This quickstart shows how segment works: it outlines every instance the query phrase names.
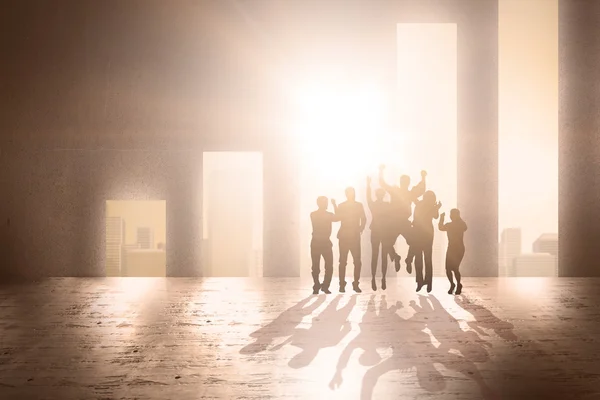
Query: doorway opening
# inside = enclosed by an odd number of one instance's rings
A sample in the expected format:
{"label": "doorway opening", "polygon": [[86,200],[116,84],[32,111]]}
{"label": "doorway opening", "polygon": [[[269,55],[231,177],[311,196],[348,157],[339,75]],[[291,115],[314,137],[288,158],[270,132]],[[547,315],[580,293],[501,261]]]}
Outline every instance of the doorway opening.
{"label": "doorway opening", "polygon": [[263,277],[263,160],[261,152],[203,152],[203,236],[202,247],[204,275],[211,277]]}
{"label": "doorway opening", "polygon": [[166,201],[130,201],[108,200],[106,204],[106,256],[105,269],[107,277],[166,277]]}

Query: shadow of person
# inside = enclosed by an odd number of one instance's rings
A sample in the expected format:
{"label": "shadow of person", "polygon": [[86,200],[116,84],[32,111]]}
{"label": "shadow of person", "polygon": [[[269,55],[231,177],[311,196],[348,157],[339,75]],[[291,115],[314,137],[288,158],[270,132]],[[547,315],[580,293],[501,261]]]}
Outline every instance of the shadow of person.
{"label": "shadow of person", "polygon": [[[432,362],[440,363],[448,369],[458,372],[475,381],[481,390],[482,398],[491,400],[498,398],[497,394],[493,391],[485,381],[475,363],[481,363],[489,360],[489,354],[487,348],[491,345],[482,339],[474,331],[463,331],[458,322],[442,305],[434,295],[419,296],[419,306],[413,301],[410,305],[415,311],[414,318],[425,322],[427,328],[440,344],[436,351],[431,354]],[[459,355],[452,351],[459,351]]]}
{"label": "shadow of person", "polygon": [[380,321],[388,319],[388,313],[395,313],[397,309],[401,308],[402,304],[398,302],[388,308],[387,304],[386,297],[382,295],[379,308],[379,314],[376,309],[375,302],[376,295],[372,295],[367,305],[367,309],[363,316],[359,325],[360,331],[356,336],[344,349],[338,361],[336,372],[329,385],[330,389],[334,390],[340,387],[343,382],[342,372],[347,366],[351,356],[355,350],[362,350],[362,354],[359,357],[359,363],[363,366],[373,366],[377,364],[381,361],[381,357],[378,352],[378,348],[385,348],[389,347],[389,342],[385,340],[385,324]]}
{"label": "shadow of person", "polygon": [[346,305],[341,308],[337,308],[342,296],[338,294],[319,315],[313,318],[310,328],[295,328],[293,336],[277,347],[280,348],[288,343],[303,350],[293,357],[288,364],[291,368],[298,369],[308,366],[316,357],[321,349],[329,347],[335,347],[351,330],[351,325],[348,319],[350,313],[356,304],[357,296],[352,296]]}
{"label": "shadow of person", "polygon": [[379,378],[392,371],[406,372],[415,368],[420,387],[430,392],[437,392],[445,389],[445,381],[443,376],[434,366],[435,358],[429,356],[437,351],[429,337],[424,331],[426,324],[419,319],[403,319],[395,311],[403,306],[399,303],[385,311],[381,307],[379,317],[384,318],[385,328],[379,332],[385,336],[379,339],[388,343],[387,347],[392,347],[392,355],[383,361],[367,370],[363,377],[360,400],[369,400],[373,398],[373,393]]}
{"label": "shadow of person", "polygon": [[[315,298],[315,296],[311,296],[304,299],[286,310],[268,324],[251,333],[249,336],[257,340],[245,346],[240,350],[240,354],[250,355],[265,351],[272,344],[275,339],[279,338],[288,337],[294,334],[294,330],[300,323],[304,317],[311,314],[320,306],[325,302],[326,295],[320,295]],[[311,303],[309,303],[311,299],[316,299]]]}
{"label": "shadow of person", "polygon": [[455,303],[475,317],[475,321],[469,321],[468,325],[481,336],[489,336],[483,329],[487,329],[492,330],[501,338],[508,341],[515,341],[519,339],[514,332],[514,325],[506,321],[500,319],[489,310],[483,306],[476,303],[469,298],[463,295],[464,296],[455,296]]}

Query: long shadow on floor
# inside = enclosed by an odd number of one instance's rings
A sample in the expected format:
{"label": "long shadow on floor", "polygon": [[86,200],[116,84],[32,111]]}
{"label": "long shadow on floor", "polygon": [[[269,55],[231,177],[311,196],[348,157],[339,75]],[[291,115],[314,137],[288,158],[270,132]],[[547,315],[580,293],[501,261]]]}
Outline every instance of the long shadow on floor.
{"label": "long shadow on floor", "polygon": [[[316,297],[312,296],[305,298],[279,315],[275,320],[257,330],[249,335],[256,340],[242,348],[239,353],[247,355],[256,354],[267,350],[273,343],[276,338],[286,338],[293,335],[298,324],[299,325],[304,317],[310,315],[320,306],[324,303],[326,296],[321,295]],[[309,300],[315,299],[312,303]]]}
{"label": "long shadow on floor", "polygon": [[345,306],[338,308],[339,303],[343,296],[339,295],[334,298],[320,314],[312,319],[312,322],[309,328],[296,328],[292,336],[272,350],[280,348],[287,344],[300,348],[302,351],[292,358],[289,362],[289,366],[296,369],[308,366],[316,357],[321,349],[337,346],[346,335],[350,333],[352,329],[348,318],[357,301],[357,295],[352,296]]}
{"label": "long shadow on floor", "polygon": [[[446,389],[446,378],[435,368],[435,364],[442,364],[445,368],[461,373],[478,383],[483,399],[495,399],[499,397],[485,382],[475,363],[485,362],[489,359],[487,347],[491,346],[472,331],[463,331],[457,320],[448,313],[434,296],[419,296],[419,304],[413,301],[409,304],[414,311],[413,317],[407,319],[401,318],[395,311],[403,307],[400,302],[388,307],[385,297],[381,300],[378,314],[375,309],[375,296],[371,297],[367,309],[360,324],[360,332],[342,352],[333,378],[330,383],[330,388],[335,389],[343,384],[342,374],[354,350],[362,349],[363,353],[359,356],[359,363],[364,366],[370,366],[363,378],[360,399],[365,400],[372,399],[377,382],[383,376],[392,371],[409,371],[415,369],[420,387],[430,392],[436,392]],[[378,350],[391,347],[393,354],[382,362]],[[428,328],[439,344],[436,348],[424,328]]]}

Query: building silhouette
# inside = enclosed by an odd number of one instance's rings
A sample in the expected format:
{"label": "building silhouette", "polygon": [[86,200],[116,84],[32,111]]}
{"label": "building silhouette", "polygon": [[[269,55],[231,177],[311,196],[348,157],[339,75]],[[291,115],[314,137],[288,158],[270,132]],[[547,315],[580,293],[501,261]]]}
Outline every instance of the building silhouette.
{"label": "building silhouette", "polygon": [[122,275],[123,263],[123,247],[125,243],[125,221],[120,217],[107,217],[106,220],[106,276],[118,277]]}
{"label": "building silhouette", "polygon": [[533,253],[544,253],[552,255],[555,259],[556,273],[554,276],[558,276],[558,257],[559,241],[557,233],[543,233],[539,238],[535,240],[532,247]]}
{"label": "building silhouette", "polygon": [[136,242],[139,246],[140,249],[154,249],[154,233],[152,228],[148,227],[137,227]]}
{"label": "building silhouette", "polygon": [[516,257],[513,261],[513,265],[509,270],[510,276],[519,277],[557,277],[557,266],[556,257],[547,253],[533,253],[531,254],[522,254]]}
{"label": "building silhouette", "polygon": [[515,259],[522,253],[522,232],[520,228],[509,228],[502,231],[499,246],[498,256],[499,276],[514,276],[512,273]]}

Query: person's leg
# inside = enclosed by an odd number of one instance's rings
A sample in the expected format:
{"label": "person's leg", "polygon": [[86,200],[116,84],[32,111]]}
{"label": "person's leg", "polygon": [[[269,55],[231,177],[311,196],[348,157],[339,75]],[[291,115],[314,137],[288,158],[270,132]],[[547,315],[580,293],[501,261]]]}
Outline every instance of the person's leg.
{"label": "person's leg", "polygon": [[313,241],[311,244],[311,253],[312,267],[311,269],[313,281],[313,294],[318,294],[320,287],[319,278],[320,272],[321,246],[320,244]]}
{"label": "person's leg", "polygon": [[432,262],[433,240],[433,236],[427,238],[427,242],[423,249],[425,268],[425,281],[427,285],[427,291],[431,293],[432,287],[432,281],[433,267]]}
{"label": "person's leg", "polygon": [[452,260],[453,262],[453,257],[452,250],[453,249],[449,248],[447,250],[445,262],[445,268],[447,277],[450,283],[450,288],[448,292],[448,294],[453,294],[455,287],[455,286],[452,275],[454,270]]}
{"label": "person's leg", "polygon": [[[372,282],[371,280],[372,290],[376,291],[377,289],[375,280],[379,255],[380,240],[376,234],[371,233],[371,250],[372,252],[371,263]],[[382,251],[382,263],[386,256]]]}
{"label": "person's leg", "polygon": [[422,247],[419,240],[413,240],[413,247],[415,259],[415,271],[417,286],[417,292],[421,289],[424,284],[423,271],[423,254]]}
{"label": "person's leg", "polygon": [[[414,260],[415,256],[414,249],[411,243],[411,236],[413,235],[412,228],[412,223],[407,219],[403,220],[400,226],[401,228],[401,234],[404,239],[409,247],[408,249],[408,253],[405,260],[407,272],[410,274],[412,273],[412,264]],[[396,264],[396,270],[399,271],[400,267],[400,260],[398,257]]]}
{"label": "person's leg", "polygon": [[340,292],[344,293],[346,284],[345,278],[347,262],[349,249],[348,240],[347,238],[339,238],[339,278]]}
{"label": "person's leg", "polygon": [[321,290],[326,294],[330,294],[329,287],[332,279],[333,269],[333,260],[332,243],[330,242],[324,245],[322,253],[323,255],[325,266],[325,273],[324,280],[321,286]]}
{"label": "person's leg", "polygon": [[383,290],[386,290],[386,279],[388,259],[387,259],[390,251],[391,243],[390,235],[384,236],[381,241],[380,239],[382,256],[381,259],[381,265],[382,275],[381,286]]}
{"label": "person's leg", "polygon": [[456,278],[457,284],[457,289],[455,293],[459,296],[462,292],[462,288],[463,286],[461,282],[461,275],[459,269],[461,263],[464,256],[465,251],[464,247],[457,251],[455,265],[454,274]]}
{"label": "person's leg", "polygon": [[352,255],[354,267],[354,271],[353,288],[357,293],[361,292],[359,285],[362,263],[361,254],[361,239],[360,235],[353,239],[350,249]]}

